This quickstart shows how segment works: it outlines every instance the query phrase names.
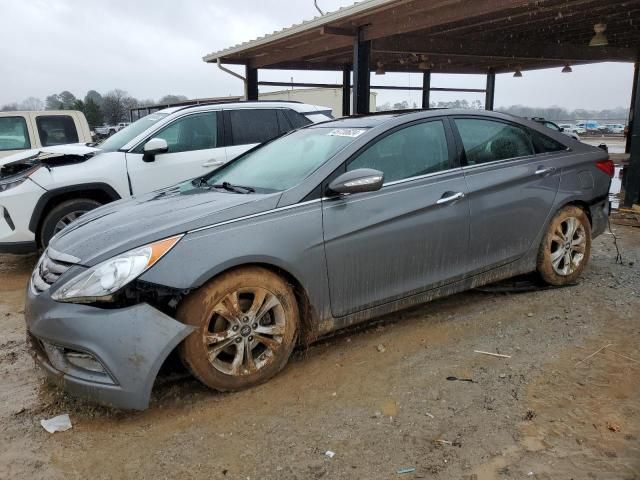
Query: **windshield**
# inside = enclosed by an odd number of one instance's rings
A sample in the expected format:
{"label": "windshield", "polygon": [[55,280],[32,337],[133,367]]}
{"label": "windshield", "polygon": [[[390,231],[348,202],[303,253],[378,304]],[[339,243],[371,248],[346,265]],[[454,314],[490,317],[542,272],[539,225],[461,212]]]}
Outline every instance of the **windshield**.
{"label": "windshield", "polygon": [[269,192],[286,190],[298,184],[357,137],[367,130],[361,129],[354,129],[316,127],[299,130],[266,144],[259,148],[250,152],[221,168],[205,180],[210,185],[221,185],[226,182],[233,185],[238,185]]}
{"label": "windshield", "polygon": [[152,126],[157,123],[168,115],[168,113],[155,113],[146,116],[140,119],[119,131],[97,146],[99,148],[108,152],[117,151],[136,137]]}

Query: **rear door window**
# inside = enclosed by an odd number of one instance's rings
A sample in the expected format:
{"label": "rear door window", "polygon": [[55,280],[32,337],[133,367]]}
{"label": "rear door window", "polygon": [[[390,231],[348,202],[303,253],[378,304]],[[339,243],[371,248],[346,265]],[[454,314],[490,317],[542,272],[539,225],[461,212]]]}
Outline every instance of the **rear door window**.
{"label": "rear door window", "polygon": [[0,151],[29,149],[31,146],[27,125],[24,117],[16,116],[14,117],[0,117]]}
{"label": "rear door window", "polygon": [[73,118],[68,115],[40,115],[36,117],[36,125],[42,146],[51,146],[75,143],[79,142],[78,133]]}
{"label": "rear door window", "polygon": [[277,109],[240,109],[238,110],[229,110],[228,112],[231,125],[231,141],[232,145],[243,145],[267,142],[281,134],[278,121]]}
{"label": "rear door window", "polygon": [[474,118],[456,118],[455,122],[465,150],[466,161],[468,165],[473,165],[533,155],[534,149],[531,137],[528,131],[520,127],[504,122]]}

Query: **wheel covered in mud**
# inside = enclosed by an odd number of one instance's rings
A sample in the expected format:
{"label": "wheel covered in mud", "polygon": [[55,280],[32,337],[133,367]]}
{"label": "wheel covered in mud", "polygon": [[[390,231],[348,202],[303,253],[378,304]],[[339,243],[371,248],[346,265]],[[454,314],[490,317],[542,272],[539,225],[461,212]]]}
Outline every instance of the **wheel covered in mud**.
{"label": "wheel covered in mud", "polygon": [[581,208],[574,206],[566,206],[556,213],[549,225],[540,245],[537,258],[537,269],[544,281],[550,284],[559,286],[573,283],[582,274],[589,260],[591,245],[591,227],[588,217]]}
{"label": "wheel covered in mud", "polygon": [[287,362],[296,342],[299,320],[299,310],[292,288],[281,277],[266,269],[258,267],[244,267],[222,274],[189,295],[178,305],[177,318],[184,323],[198,328],[180,346],[179,351],[182,361],[195,377],[209,387],[221,391],[239,390],[264,382],[279,372]]}

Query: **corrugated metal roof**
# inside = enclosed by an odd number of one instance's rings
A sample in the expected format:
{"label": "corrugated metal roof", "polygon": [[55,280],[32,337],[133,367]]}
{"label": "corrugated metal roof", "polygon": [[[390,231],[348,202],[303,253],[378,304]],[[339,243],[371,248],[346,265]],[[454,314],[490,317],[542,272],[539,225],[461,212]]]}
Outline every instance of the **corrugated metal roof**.
{"label": "corrugated metal roof", "polygon": [[343,19],[352,15],[358,14],[383,6],[394,3],[398,3],[403,0],[364,0],[347,7],[343,7],[334,12],[329,12],[322,16],[317,16],[310,20],[284,28],[265,35],[253,40],[238,44],[229,48],[208,54],[203,57],[204,62],[214,62],[219,58],[231,55],[277,40],[281,39],[316,28],[318,28]]}

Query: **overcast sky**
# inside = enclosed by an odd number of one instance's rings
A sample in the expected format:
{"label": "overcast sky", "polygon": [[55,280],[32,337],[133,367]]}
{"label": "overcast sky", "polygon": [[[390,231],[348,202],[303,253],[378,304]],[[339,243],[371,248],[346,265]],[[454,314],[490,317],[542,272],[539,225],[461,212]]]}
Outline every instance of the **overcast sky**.
{"label": "overcast sky", "polygon": [[[19,102],[30,96],[43,97],[67,89],[81,99],[90,88],[103,93],[114,88],[120,88],[141,99],[157,99],[166,94],[182,94],[191,98],[242,94],[242,82],[218,70],[215,65],[205,64],[201,59],[203,55],[249,40],[316,15],[312,0],[181,0],[2,0],[0,23],[0,104]],[[610,108],[629,105],[633,71],[632,64],[601,64],[574,68],[574,74],[561,74],[559,70],[528,72],[520,80],[508,75],[498,75],[495,105],[563,106],[567,108]],[[290,72],[266,72],[260,79],[288,81],[293,76],[295,81],[340,82],[342,76],[331,73]],[[484,77],[434,75],[433,87],[456,86],[484,88]],[[397,74],[375,77],[374,83],[419,84],[419,75]],[[381,92],[378,102],[408,100],[420,104],[419,92]],[[319,5],[327,12],[352,4],[351,0],[319,0]],[[431,100],[475,99],[481,96],[434,93]]]}

